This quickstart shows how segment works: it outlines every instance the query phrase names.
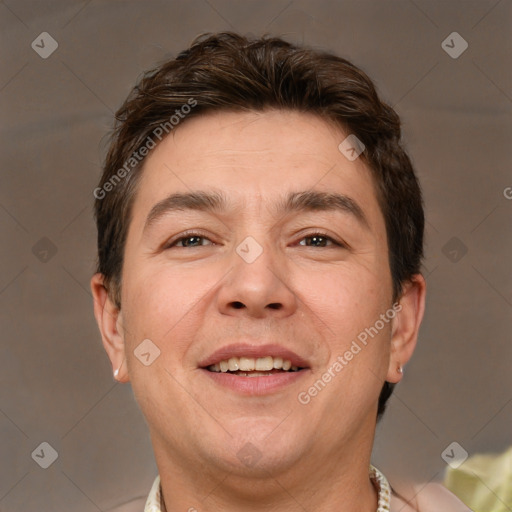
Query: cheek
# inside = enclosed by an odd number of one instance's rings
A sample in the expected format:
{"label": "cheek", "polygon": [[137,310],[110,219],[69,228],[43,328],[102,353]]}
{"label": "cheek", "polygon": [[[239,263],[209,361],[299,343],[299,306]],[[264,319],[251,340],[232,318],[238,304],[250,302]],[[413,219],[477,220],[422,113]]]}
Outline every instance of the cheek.
{"label": "cheek", "polygon": [[303,275],[297,276],[298,289],[300,289],[301,299],[324,323],[333,339],[338,340],[338,343],[343,344],[352,339],[360,332],[371,325],[389,308],[388,297],[388,287],[382,275],[359,268],[346,266],[347,267],[313,273],[309,272]]}
{"label": "cheek", "polygon": [[190,339],[193,335],[194,329],[190,324],[190,319],[205,306],[202,304],[208,300],[208,293],[216,283],[211,273],[195,269],[186,269],[164,265],[140,265],[137,273],[127,271],[123,283],[123,293],[125,301],[126,316],[130,319],[129,325],[131,333],[139,338],[149,338],[165,346],[171,341],[176,349],[185,342],[183,338],[185,332]]}
{"label": "cheek", "polygon": [[387,322],[380,319],[391,307],[388,296],[389,289],[385,285],[385,277],[375,272],[362,271],[358,268],[346,269],[304,278],[301,287],[309,301],[305,303],[320,321],[317,329],[322,329],[329,354],[302,390],[301,400],[310,400],[311,416],[324,418],[320,429],[325,436],[332,436],[332,432],[339,432],[342,425],[346,425],[348,421],[358,423],[375,414],[378,397],[386,375],[391,325],[391,316],[386,317]]}

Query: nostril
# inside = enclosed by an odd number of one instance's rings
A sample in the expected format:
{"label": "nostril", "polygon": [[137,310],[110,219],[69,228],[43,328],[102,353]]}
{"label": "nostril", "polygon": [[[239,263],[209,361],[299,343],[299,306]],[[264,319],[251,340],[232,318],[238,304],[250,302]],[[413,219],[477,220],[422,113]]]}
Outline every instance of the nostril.
{"label": "nostril", "polygon": [[[242,302],[238,301],[233,301],[230,306],[234,308],[235,309],[242,309],[246,307]],[[280,303],[271,303],[267,305],[268,308],[278,310],[282,308],[284,306]]]}

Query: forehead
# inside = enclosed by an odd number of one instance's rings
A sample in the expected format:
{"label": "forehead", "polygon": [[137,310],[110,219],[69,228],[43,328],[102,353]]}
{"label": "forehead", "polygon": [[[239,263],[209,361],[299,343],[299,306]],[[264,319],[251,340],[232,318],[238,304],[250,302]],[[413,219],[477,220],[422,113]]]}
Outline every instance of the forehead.
{"label": "forehead", "polygon": [[272,110],[263,112],[215,112],[186,120],[161,142],[146,158],[135,201],[133,221],[137,222],[139,216],[147,215],[154,204],[174,192],[222,190],[238,212],[250,208],[258,212],[282,198],[286,193],[312,190],[341,193],[351,198],[361,206],[373,227],[378,231],[383,228],[383,219],[377,202],[371,173],[361,158],[350,162],[337,147],[348,135],[339,128],[315,115],[291,111]]}

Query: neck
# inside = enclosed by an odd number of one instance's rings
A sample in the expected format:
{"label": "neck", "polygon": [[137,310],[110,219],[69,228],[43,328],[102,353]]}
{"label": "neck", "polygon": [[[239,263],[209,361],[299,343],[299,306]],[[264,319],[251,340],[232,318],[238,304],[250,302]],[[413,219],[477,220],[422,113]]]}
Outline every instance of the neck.
{"label": "neck", "polygon": [[332,450],[328,453],[320,453],[316,450],[302,456],[288,468],[265,468],[259,471],[240,471],[204,460],[194,460],[185,465],[176,465],[175,460],[185,460],[175,454],[166,453],[165,447],[154,440],[154,448],[159,470],[165,505],[161,512],[176,512],[186,510],[199,510],[207,512],[301,512],[305,510],[321,510],[327,512],[375,512],[377,508],[377,492],[368,475],[373,432],[369,442],[352,444],[352,449],[347,450],[347,445],[335,455]]}

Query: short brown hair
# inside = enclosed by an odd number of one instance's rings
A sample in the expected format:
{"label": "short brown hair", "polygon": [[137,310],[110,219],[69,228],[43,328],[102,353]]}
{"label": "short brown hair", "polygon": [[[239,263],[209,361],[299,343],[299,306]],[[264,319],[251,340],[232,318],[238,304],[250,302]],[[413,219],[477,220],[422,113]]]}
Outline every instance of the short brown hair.
{"label": "short brown hair", "polygon": [[[98,231],[98,270],[104,277],[105,286],[117,307],[121,307],[121,280],[125,242],[131,217],[131,210],[148,146],[163,129],[168,133],[177,124],[206,112],[219,111],[263,111],[267,109],[284,109],[312,113],[339,126],[347,134],[354,134],[365,146],[361,155],[371,171],[377,191],[377,198],[385,220],[389,252],[389,263],[393,286],[393,301],[400,297],[403,284],[420,271],[423,253],[424,211],[421,191],[410,160],[401,143],[400,119],[394,110],[380,99],[371,80],[364,72],[347,60],[328,53],[293,45],[279,38],[269,37],[251,39],[229,32],[197,37],[190,47],[176,57],[145,73],[116,114],[116,121],[101,180],[95,192],[95,215]],[[386,381],[379,398],[378,417],[382,413],[394,386]]]}

